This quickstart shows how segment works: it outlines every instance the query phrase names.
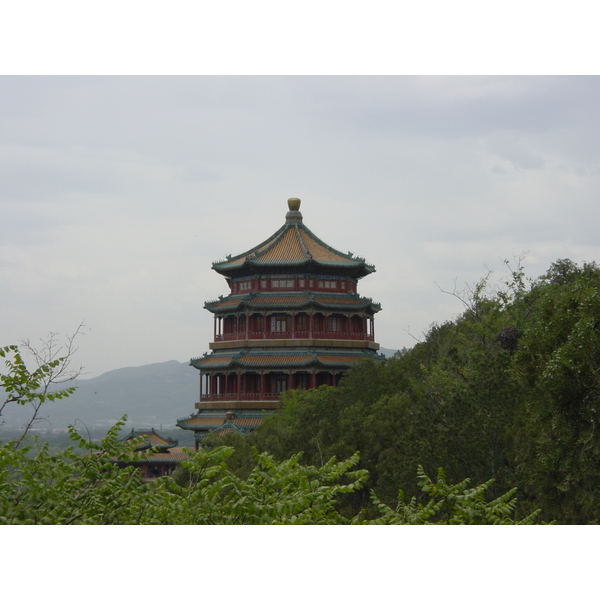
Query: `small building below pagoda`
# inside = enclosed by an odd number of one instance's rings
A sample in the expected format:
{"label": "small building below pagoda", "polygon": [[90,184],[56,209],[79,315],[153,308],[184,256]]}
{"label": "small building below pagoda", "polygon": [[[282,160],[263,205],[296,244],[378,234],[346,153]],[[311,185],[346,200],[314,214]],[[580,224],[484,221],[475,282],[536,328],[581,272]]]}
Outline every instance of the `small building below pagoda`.
{"label": "small building below pagoda", "polygon": [[214,315],[214,337],[207,353],[191,360],[190,364],[200,372],[200,397],[195,406],[198,412],[187,418],[178,420],[177,426],[196,431],[196,446],[210,432],[225,425],[247,433],[259,425],[266,414],[277,409],[280,394],[291,389],[309,389],[325,385],[336,386],[345,372],[353,365],[364,359],[384,360],[377,352],[379,345],[375,342],[374,316],[382,307],[357,293],[358,280],[376,270],[365,259],[336,250],[321,240],[304,225],[298,198],[288,200],[285,224],[266,240],[244,253],[213,263],[212,269],[225,277],[229,288],[229,295],[205,303],[204,307]]}
{"label": "small building below pagoda", "polygon": [[123,442],[139,438],[143,438],[140,444],[134,449],[139,452],[153,448],[156,452],[147,456],[141,460],[127,463],[120,461],[116,464],[123,467],[133,465],[140,469],[143,479],[153,479],[159,477],[172,475],[179,464],[188,458],[187,454],[183,452],[183,448],[177,446],[179,441],[163,435],[153,429],[147,430],[138,430],[132,429],[130,433],[124,437],[119,441]]}

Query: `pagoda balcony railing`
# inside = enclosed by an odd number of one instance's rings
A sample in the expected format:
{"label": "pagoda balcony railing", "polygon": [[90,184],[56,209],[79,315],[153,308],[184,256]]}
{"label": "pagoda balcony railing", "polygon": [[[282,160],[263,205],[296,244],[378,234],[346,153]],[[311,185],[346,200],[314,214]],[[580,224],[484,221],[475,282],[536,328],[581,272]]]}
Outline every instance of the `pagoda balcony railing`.
{"label": "pagoda balcony railing", "polygon": [[[289,331],[284,332],[252,332],[248,333],[248,339],[286,339],[293,338],[294,336],[293,332]],[[241,335],[239,339],[246,339],[245,335]]]}
{"label": "pagoda balcony railing", "polygon": [[[239,394],[239,397],[242,400],[251,400],[274,399],[278,399],[280,392],[276,393],[272,393],[270,392],[262,394],[257,392],[251,393],[243,393]],[[200,398],[203,400],[211,399],[212,400],[233,400],[238,399],[238,395],[237,393],[219,394],[209,394],[203,393]]]}
{"label": "pagoda balcony railing", "polygon": [[285,332],[267,332],[266,335],[266,339],[286,339],[294,337],[291,331],[287,331]]}
{"label": "pagoda balcony railing", "polygon": [[342,331],[315,331],[311,332],[301,331],[292,332],[291,330],[286,332],[244,332],[216,335],[214,339],[215,342],[224,341],[252,340],[273,339],[332,339],[349,340],[374,341],[374,336],[363,333]]}
{"label": "pagoda balcony railing", "polygon": [[315,339],[333,339],[356,340],[373,340],[373,336],[368,335],[363,333],[349,332],[345,331],[314,331],[311,336]]}
{"label": "pagoda balcony railing", "polygon": [[235,332],[237,333],[228,333],[224,334],[221,336],[222,340],[228,341],[233,340],[244,339],[245,335],[244,337],[242,334]]}

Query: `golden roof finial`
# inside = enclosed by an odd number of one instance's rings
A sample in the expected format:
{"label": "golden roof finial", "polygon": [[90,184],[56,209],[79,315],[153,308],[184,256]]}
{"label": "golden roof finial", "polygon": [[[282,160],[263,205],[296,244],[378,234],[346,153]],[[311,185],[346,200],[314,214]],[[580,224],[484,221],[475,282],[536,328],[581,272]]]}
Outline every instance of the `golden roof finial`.
{"label": "golden roof finial", "polygon": [[287,202],[288,202],[288,206],[290,211],[298,211],[300,207],[301,201],[299,198],[289,198]]}

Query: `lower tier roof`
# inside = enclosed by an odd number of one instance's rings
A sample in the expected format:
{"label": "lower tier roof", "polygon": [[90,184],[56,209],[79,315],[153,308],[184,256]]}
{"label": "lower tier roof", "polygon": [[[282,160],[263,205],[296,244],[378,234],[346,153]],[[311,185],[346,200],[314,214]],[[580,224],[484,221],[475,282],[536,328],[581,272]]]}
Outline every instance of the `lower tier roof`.
{"label": "lower tier roof", "polygon": [[325,367],[339,367],[346,368],[366,358],[377,359],[383,359],[383,357],[368,349],[352,349],[351,351],[327,352],[314,349],[313,351],[280,352],[249,352],[245,350],[232,353],[215,353],[191,360],[190,364],[201,371],[217,371],[241,369],[248,370],[285,368],[302,369]]}
{"label": "lower tier roof", "polygon": [[235,312],[241,310],[258,311],[282,309],[283,310],[291,310],[308,309],[312,307],[331,310],[356,312],[366,310],[375,313],[381,310],[381,305],[373,302],[371,298],[366,298],[350,293],[331,294],[308,291],[295,293],[263,292],[253,292],[242,295],[232,295],[205,303],[204,307],[212,313],[222,313]]}
{"label": "lower tier roof", "polygon": [[199,410],[198,413],[177,420],[177,426],[183,429],[204,432],[215,432],[231,430],[240,433],[249,433],[263,423],[266,412],[248,411],[244,410],[231,412]]}

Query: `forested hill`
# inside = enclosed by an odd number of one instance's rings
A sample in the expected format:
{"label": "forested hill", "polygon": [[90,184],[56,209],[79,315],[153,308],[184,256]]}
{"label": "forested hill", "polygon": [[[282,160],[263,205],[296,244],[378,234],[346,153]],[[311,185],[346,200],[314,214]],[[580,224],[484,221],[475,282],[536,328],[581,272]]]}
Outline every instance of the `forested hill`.
{"label": "forested hill", "polygon": [[[195,411],[194,405],[198,398],[199,390],[198,371],[185,363],[172,360],[165,362],[113,370],[94,378],[77,380],[75,393],[70,397],[47,403],[42,408],[35,429],[43,431],[66,430],[68,424],[74,424],[76,420],[90,429],[106,429],[124,414],[128,414],[128,426],[136,428],[162,427],[173,428],[177,419],[189,415]],[[8,405],[4,411],[5,429],[19,429],[28,419],[30,412],[22,407]],[[396,350],[381,349],[381,353],[391,357]]]}
{"label": "forested hill", "polygon": [[[382,364],[367,360],[350,370],[337,387],[285,394],[280,410],[243,442],[268,452],[278,459],[302,452],[303,461],[320,466],[333,456],[341,460],[360,451],[360,467],[369,471],[369,482],[378,498],[393,505],[401,488],[408,499],[421,493],[414,477],[420,466],[430,474],[442,466],[449,481],[485,482],[493,479],[491,493],[498,495],[515,488],[523,510],[540,509],[543,520],[566,524],[600,523],[600,425],[600,267],[593,262],[580,267],[566,258],[553,264],[545,275],[532,282],[519,266],[504,287],[490,286],[487,276],[464,293],[454,293],[466,309],[455,320],[432,325],[422,342]],[[367,493],[354,508],[363,508],[368,500]]]}

